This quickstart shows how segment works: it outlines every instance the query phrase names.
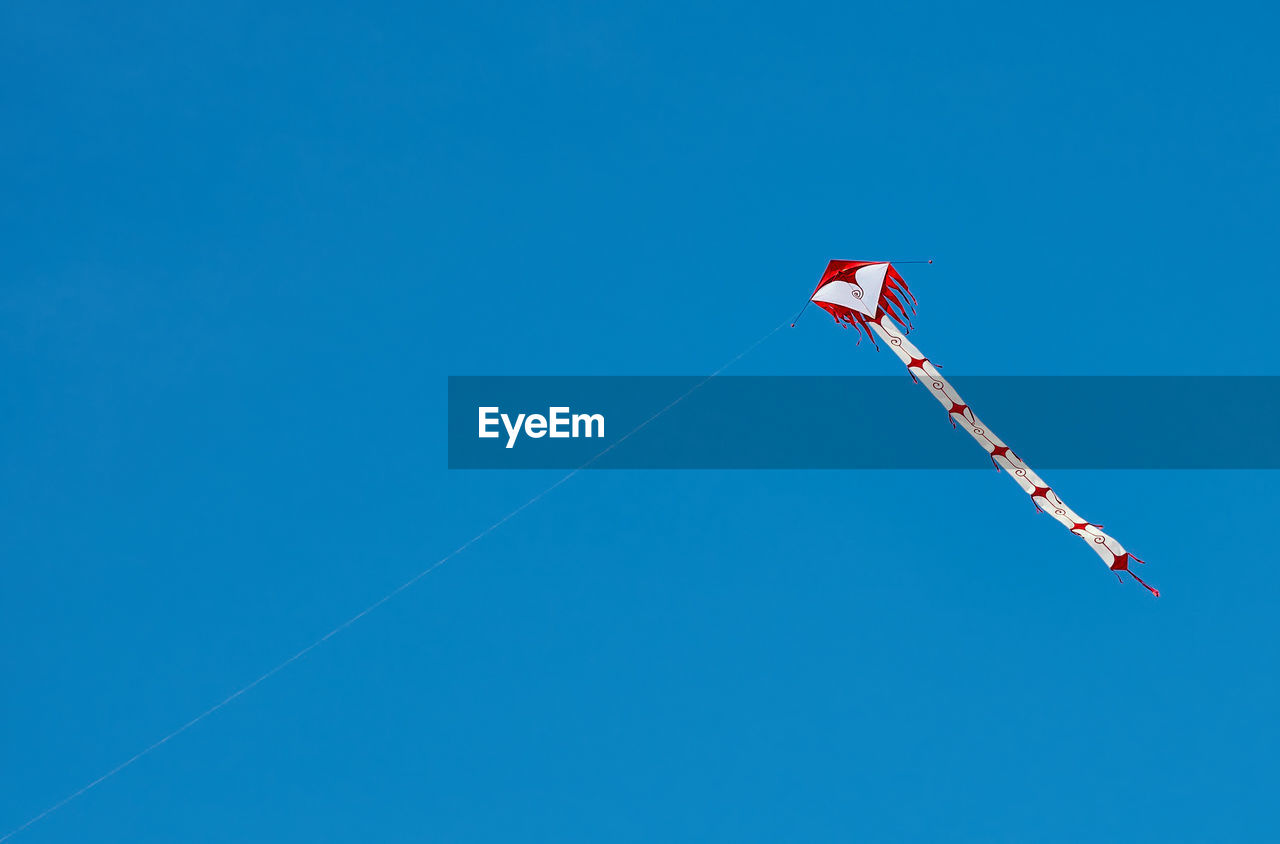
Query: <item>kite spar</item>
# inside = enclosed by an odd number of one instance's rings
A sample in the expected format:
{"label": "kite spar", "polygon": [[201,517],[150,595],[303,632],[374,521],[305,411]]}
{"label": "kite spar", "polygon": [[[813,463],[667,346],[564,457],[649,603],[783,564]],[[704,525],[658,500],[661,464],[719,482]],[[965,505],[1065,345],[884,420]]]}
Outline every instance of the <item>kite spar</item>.
{"label": "kite spar", "polygon": [[830,313],[844,327],[853,327],[879,348],[875,337],[882,339],[906,366],[913,380],[924,385],[947,410],[954,428],[959,423],[986,451],[998,471],[1003,468],[1030,497],[1037,510],[1048,514],[1090,545],[1118,579],[1124,570],[1157,598],[1160,591],[1144,582],[1130,567],[1131,562],[1144,563],[1124,548],[1118,540],[1103,531],[1101,525],[1085,521],[1065,504],[1053,489],[980,420],[933,364],[904,335],[912,328],[909,317],[916,302],[905,281],[890,262],[873,262],[832,260],[809,300]]}

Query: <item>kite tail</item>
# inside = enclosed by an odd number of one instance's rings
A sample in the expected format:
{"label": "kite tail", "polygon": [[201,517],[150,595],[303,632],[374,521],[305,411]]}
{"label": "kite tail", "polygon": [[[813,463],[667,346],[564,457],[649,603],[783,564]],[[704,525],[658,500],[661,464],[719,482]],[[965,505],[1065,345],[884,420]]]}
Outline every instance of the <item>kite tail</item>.
{"label": "kite tail", "polygon": [[1150,592],[1156,597],[1160,596],[1159,590],[1146,583],[1136,572],[1129,568],[1128,562],[1132,561],[1145,565],[1144,561],[1129,553],[1125,552],[1122,558],[1116,561],[1111,567],[1112,571],[1117,573],[1118,578],[1121,571],[1127,572],[1132,578]]}
{"label": "kite tail", "polygon": [[867,321],[869,327],[884,340],[905,365],[913,378],[924,384],[947,411],[953,426],[958,423],[983,447],[998,470],[1003,468],[1030,497],[1037,510],[1045,512],[1087,543],[1113,572],[1127,571],[1140,584],[1158,598],[1160,592],[1129,569],[1129,561],[1143,562],[1129,553],[1116,539],[1103,531],[1100,525],[1084,521],[1015,453],[989,429],[981,421],[931,362],[894,325],[881,314]]}
{"label": "kite tail", "polygon": [[1160,594],[1159,590],[1146,583],[1142,578],[1132,571],[1126,569],[1131,577],[1151,593],[1153,596],[1158,598]]}

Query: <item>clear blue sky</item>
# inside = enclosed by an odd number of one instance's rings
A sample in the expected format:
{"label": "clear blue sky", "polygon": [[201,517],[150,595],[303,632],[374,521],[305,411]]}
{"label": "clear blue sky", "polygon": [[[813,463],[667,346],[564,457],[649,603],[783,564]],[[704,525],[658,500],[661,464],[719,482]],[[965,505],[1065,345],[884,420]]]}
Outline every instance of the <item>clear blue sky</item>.
{"label": "clear blue sky", "polygon": [[[555,473],[450,473],[444,466],[447,374],[696,374],[709,372],[796,310],[829,257],[937,257],[908,275],[921,302],[916,341],[953,374],[1280,374],[1276,342],[1277,18],[1260,4],[1218,3],[1197,12],[1130,2],[999,8],[920,4],[265,4],[8,2],[0,12],[4,187],[0,194],[0,654],[0,829],[12,828],[278,662],[549,484]],[[1280,477],[1268,473],[1060,472],[1049,478],[1069,503],[1145,558],[1163,599],[1117,583],[1080,542],[1043,515],[958,432],[955,448],[973,450],[975,472],[615,472],[579,476],[326,646],[13,840],[43,842],[952,840],[957,841],[1256,840],[1277,826],[1276,515]],[[813,312],[733,368],[733,373],[860,374],[900,370]],[[894,437],[893,418],[829,419],[829,428]]]}

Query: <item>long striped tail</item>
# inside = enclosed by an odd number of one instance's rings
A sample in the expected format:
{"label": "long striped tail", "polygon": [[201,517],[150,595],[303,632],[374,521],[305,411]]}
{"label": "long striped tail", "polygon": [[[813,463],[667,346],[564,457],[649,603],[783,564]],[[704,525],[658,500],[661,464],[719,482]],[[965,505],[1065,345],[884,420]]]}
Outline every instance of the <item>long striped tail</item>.
{"label": "long striped tail", "polygon": [[1102,526],[1085,521],[1065,504],[1053,490],[1015,453],[987,427],[981,421],[930,361],[899,330],[892,322],[881,314],[875,319],[866,321],[870,328],[885,341],[893,352],[906,366],[913,379],[924,385],[947,410],[954,426],[959,424],[986,450],[997,470],[1004,469],[1031,498],[1037,510],[1047,513],[1073,533],[1090,544],[1108,568],[1119,576],[1125,570],[1140,584],[1158,598],[1159,591],[1145,582],[1130,569],[1130,562],[1144,562],[1126,551],[1119,541],[1102,530]]}

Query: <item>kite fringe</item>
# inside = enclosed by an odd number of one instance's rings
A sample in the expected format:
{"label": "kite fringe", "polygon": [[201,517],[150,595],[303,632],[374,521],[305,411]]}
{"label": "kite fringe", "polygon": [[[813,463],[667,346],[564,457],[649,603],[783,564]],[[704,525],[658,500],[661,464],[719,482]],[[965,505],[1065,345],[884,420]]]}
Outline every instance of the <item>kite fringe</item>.
{"label": "kite fringe", "polygon": [[888,287],[902,292],[913,306],[918,304],[918,303],[905,280],[891,264],[890,265],[886,274],[888,278]]}

